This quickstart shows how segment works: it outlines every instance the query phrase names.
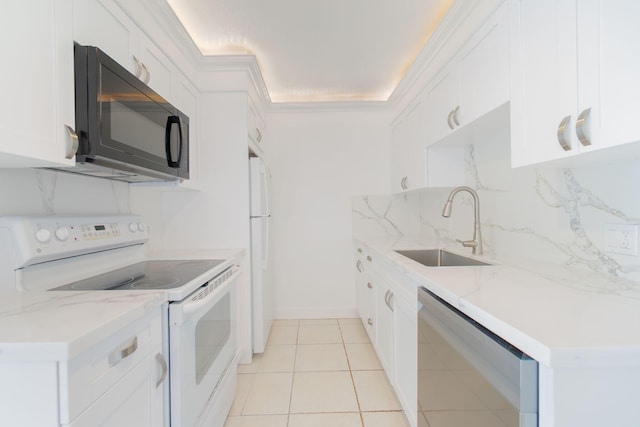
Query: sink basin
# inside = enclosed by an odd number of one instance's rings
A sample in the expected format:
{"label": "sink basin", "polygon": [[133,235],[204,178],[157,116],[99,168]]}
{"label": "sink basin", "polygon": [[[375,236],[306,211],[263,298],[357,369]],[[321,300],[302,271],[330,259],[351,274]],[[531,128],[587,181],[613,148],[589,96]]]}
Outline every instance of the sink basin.
{"label": "sink basin", "polygon": [[396,250],[395,252],[411,259],[423,265],[430,267],[466,266],[476,266],[491,265],[491,264],[471,258],[456,254],[440,249],[422,249],[420,250]]}

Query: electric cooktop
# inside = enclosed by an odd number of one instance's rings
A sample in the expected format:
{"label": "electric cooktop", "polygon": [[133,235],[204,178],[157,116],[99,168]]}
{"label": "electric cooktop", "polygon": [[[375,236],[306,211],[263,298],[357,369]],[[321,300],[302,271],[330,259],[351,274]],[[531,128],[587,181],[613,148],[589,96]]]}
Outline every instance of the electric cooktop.
{"label": "electric cooktop", "polygon": [[139,290],[170,289],[179,288],[225,261],[223,260],[154,260],[141,262],[55,288],[51,290]]}

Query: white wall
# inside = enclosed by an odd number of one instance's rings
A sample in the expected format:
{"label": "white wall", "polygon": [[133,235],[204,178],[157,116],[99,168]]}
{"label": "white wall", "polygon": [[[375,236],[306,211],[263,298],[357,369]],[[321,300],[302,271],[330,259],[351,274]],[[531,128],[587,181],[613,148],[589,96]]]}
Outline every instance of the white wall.
{"label": "white wall", "polygon": [[285,113],[273,114],[269,117],[267,162],[272,172],[273,182],[273,212],[275,303],[275,318],[306,318],[356,316],[352,260],[352,233],[350,203],[353,195],[364,193],[380,193],[389,191],[389,178],[388,159],[390,134],[388,117],[383,113]]}

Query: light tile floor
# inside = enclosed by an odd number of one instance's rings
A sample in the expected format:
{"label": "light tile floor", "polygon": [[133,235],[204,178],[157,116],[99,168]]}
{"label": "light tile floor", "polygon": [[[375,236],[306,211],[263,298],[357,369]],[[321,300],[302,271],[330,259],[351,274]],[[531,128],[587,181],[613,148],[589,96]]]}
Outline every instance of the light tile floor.
{"label": "light tile floor", "polygon": [[395,395],[378,360],[367,334],[359,319],[323,319],[318,320],[282,320],[274,322],[264,354],[255,356],[251,365],[239,365],[238,384],[235,400],[224,427],[409,427]]}

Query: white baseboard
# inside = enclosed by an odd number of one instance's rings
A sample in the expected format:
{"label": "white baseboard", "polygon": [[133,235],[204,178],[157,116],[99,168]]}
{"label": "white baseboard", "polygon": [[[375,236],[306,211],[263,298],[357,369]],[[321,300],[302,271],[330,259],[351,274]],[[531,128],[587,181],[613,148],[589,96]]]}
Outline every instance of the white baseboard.
{"label": "white baseboard", "polygon": [[321,307],[307,308],[288,307],[286,308],[275,308],[274,313],[274,319],[323,319],[346,318],[357,318],[359,317],[355,308],[333,307]]}

